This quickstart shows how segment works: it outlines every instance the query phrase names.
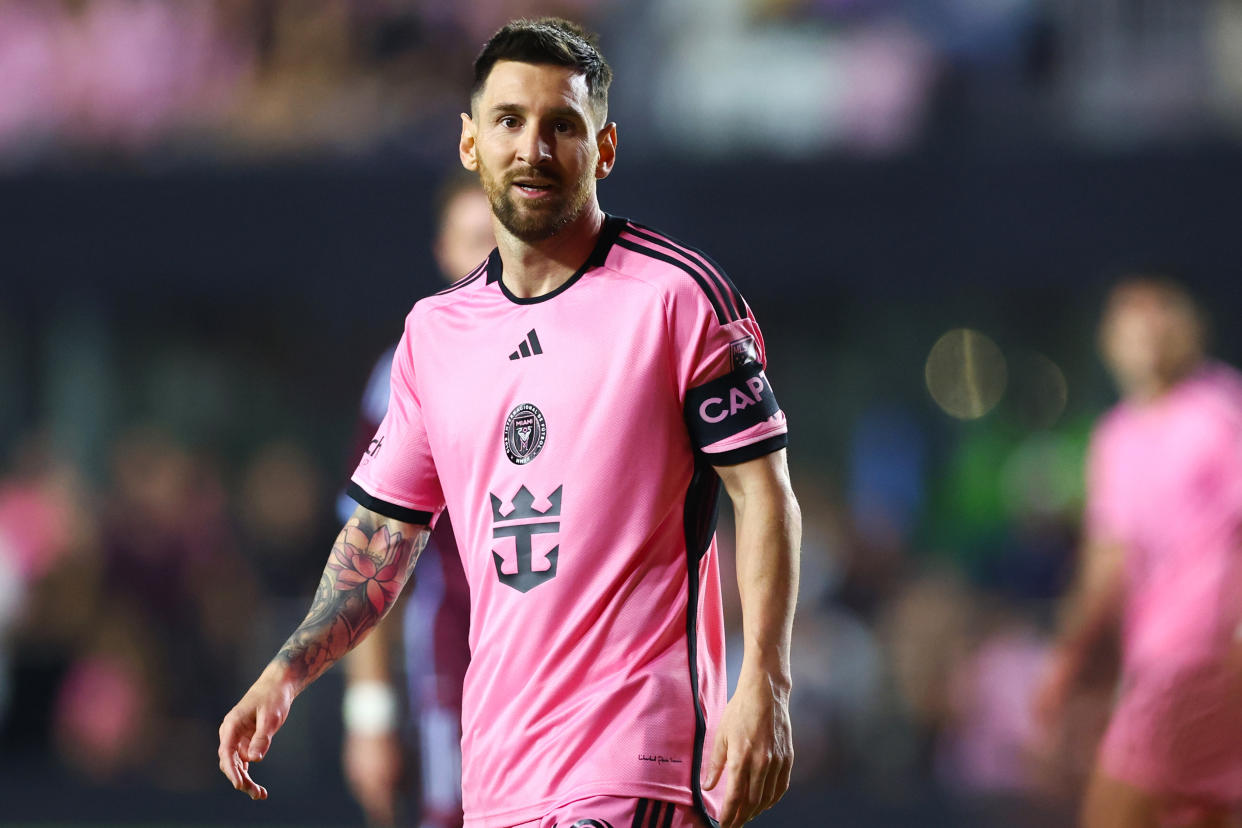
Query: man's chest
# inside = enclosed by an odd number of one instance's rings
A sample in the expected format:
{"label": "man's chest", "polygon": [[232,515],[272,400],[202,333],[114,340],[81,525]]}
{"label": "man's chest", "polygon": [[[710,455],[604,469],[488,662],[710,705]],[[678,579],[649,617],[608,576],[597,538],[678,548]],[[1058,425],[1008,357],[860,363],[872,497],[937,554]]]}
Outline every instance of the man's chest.
{"label": "man's chest", "polygon": [[1173,542],[1177,537],[1196,530],[1198,525],[1219,520],[1215,514],[1223,504],[1222,495],[1228,487],[1229,458],[1237,454],[1236,448],[1222,440],[1217,430],[1201,418],[1185,417],[1178,421],[1154,424],[1131,433],[1113,469],[1112,482],[1118,493],[1118,500],[1126,505],[1126,521],[1134,534],[1158,545]]}
{"label": "man's chest", "polygon": [[614,305],[572,300],[568,294],[551,303],[503,308],[488,314],[442,316],[428,321],[413,352],[427,434],[437,457],[485,460],[500,453],[509,465],[525,466],[546,452],[568,457],[571,444],[607,443],[623,434],[630,440],[643,423],[681,412],[663,316],[622,296]]}

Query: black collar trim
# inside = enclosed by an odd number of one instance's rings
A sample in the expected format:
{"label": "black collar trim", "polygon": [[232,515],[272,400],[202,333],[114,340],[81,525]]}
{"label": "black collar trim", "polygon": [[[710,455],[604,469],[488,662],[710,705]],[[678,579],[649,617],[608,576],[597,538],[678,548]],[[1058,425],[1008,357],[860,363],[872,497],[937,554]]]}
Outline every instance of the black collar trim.
{"label": "black collar trim", "polygon": [[512,302],[524,305],[537,303],[549,300],[569,289],[575,283],[588,271],[604,264],[614,243],[628,222],[627,218],[605,214],[603,225],[595,246],[585,262],[569,279],[556,289],[548,293],[533,297],[518,297],[511,293],[502,280],[503,266],[498,249],[494,249],[487,260],[487,284],[497,283],[502,293]]}

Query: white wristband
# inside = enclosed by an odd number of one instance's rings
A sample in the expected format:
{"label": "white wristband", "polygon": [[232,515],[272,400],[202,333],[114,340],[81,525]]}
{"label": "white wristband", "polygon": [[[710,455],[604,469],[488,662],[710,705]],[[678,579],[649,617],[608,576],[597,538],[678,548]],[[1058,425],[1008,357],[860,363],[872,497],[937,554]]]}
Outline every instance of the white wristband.
{"label": "white wristband", "polygon": [[348,732],[361,735],[378,735],[392,732],[397,728],[398,704],[396,692],[387,682],[373,680],[350,682],[344,691],[342,709],[344,725]]}

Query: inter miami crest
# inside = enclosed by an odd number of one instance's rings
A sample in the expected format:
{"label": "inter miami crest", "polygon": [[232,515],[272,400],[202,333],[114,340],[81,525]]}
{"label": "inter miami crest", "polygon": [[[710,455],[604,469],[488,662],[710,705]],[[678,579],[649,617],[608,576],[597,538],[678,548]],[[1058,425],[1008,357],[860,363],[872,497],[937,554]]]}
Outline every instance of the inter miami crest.
{"label": "inter miami crest", "polygon": [[513,409],[509,414],[505,425],[504,436],[505,449],[509,460],[518,465],[524,465],[532,461],[543,448],[546,437],[546,424],[543,414],[533,404],[525,403]]}

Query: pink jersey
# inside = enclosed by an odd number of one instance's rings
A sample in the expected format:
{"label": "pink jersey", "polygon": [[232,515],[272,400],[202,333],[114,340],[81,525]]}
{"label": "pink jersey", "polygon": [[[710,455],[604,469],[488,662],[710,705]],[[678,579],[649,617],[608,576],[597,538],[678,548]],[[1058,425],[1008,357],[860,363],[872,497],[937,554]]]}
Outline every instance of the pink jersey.
{"label": "pink jersey", "polygon": [[350,486],[362,505],[398,519],[424,523],[445,506],[451,512],[471,596],[471,661],[465,682],[463,720],[463,797],[468,827],[499,828],[537,819],[559,804],[586,796],[642,797],[694,806],[716,816],[719,790],[704,796],[697,780],[725,699],[724,640],[714,527],[719,482],[711,466],[741,463],[785,447],[787,426],[766,377],[763,338],[750,310],[722,271],[702,254],[622,218],[610,217],[588,262],[557,291],[528,300],[511,295],[501,279],[502,263],[496,252],[469,277],[414,306],[394,360],[390,407]]}
{"label": "pink jersey", "polygon": [[1117,709],[1104,744],[1104,762],[1115,774],[1149,790],[1226,800],[1242,798],[1242,719],[1227,658],[1242,616],[1242,375],[1224,365],[1208,365],[1150,404],[1122,403],[1106,416],[1093,437],[1088,474],[1088,533],[1098,541],[1118,543],[1125,549],[1127,583],[1123,627],[1123,685]]}

